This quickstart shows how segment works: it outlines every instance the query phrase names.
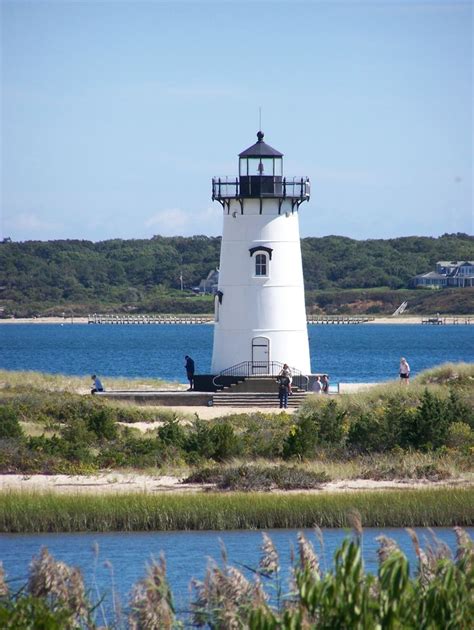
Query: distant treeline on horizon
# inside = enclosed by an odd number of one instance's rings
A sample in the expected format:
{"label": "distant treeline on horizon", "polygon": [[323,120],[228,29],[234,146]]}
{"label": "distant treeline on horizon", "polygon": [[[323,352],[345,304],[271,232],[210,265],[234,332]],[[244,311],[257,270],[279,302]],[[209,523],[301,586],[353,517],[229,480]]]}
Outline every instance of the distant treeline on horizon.
{"label": "distant treeline on horizon", "polygon": [[[0,306],[6,314],[26,315],[73,305],[99,310],[105,306],[162,312],[208,312],[212,307],[208,299],[188,295],[210,271],[218,267],[221,238],[200,235],[189,237],[169,237],[155,236],[150,239],[113,239],[99,242],[69,240],[13,242],[6,238],[0,245]],[[355,240],[344,236],[308,237],[301,240],[306,292],[312,301],[312,292],[383,288],[390,291],[407,289],[412,276],[433,270],[437,260],[474,260],[474,237],[463,233],[444,235],[436,238],[415,236],[386,239]]]}

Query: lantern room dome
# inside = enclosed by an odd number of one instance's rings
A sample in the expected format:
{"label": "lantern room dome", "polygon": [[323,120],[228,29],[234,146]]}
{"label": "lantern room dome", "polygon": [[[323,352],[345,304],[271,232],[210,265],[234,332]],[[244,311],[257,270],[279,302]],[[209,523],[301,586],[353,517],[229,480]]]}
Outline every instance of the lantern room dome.
{"label": "lantern room dome", "polygon": [[261,130],[257,134],[258,139],[256,143],[245,150],[239,154],[239,158],[257,157],[255,158],[266,157],[283,157],[283,154],[264,142],[263,140],[264,134]]}

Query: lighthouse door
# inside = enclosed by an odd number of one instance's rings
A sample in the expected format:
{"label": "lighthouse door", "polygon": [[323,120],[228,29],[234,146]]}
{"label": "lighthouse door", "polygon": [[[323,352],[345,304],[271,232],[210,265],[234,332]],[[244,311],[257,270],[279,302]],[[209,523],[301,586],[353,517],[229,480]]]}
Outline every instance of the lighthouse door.
{"label": "lighthouse door", "polygon": [[251,371],[253,375],[265,375],[269,373],[269,339],[265,337],[256,337],[252,339],[252,369]]}

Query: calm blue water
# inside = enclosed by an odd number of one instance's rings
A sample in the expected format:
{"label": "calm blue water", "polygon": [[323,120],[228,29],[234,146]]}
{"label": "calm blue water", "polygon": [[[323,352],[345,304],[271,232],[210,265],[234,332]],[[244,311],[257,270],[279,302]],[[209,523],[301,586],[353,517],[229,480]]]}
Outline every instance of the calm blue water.
{"label": "calm blue water", "polygon": [[[144,533],[0,535],[0,556],[9,579],[14,579],[11,586],[19,586],[24,583],[31,558],[38,553],[42,546],[46,546],[56,559],[81,568],[88,585],[93,586],[94,555],[91,546],[97,541],[100,551],[96,574],[100,592],[107,592],[106,608],[110,609],[111,578],[109,569],[104,567],[104,561],[109,560],[113,566],[116,591],[120,594],[121,603],[126,606],[131,586],[145,574],[145,565],[153,557],[157,559],[162,551],[166,554],[167,572],[177,607],[180,611],[186,611],[190,596],[188,587],[191,578],[203,579],[209,556],[220,561],[220,550],[219,539],[223,541],[227,550],[229,563],[243,570],[247,577],[252,578],[252,574],[241,566],[256,567],[260,558],[261,533],[257,531],[238,530],[234,531],[166,532]],[[411,542],[405,530],[396,528],[376,529],[368,528],[364,530],[363,552],[366,569],[374,573],[377,569],[376,537],[383,534],[396,540],[407,555],[412,569],[416,569],[416,561]],[[343,529],[326,529],[324,533],[324,550],[320,549],[312,530],[303,530],[317,551],[323,568],[331,568],[334,551],[349,533]],[[285,586],[287,582],[291,546],[297,549],[296,530],[270,530],[269,533],[279,553]],[[435,535],[454,551],[455,547],[454,531],[444,528],[434,528]],[[422,544],[434,541],[427,529],[417,529]],[[467,528],[469,535],[474,536],[474,528]]]}
{"label": "calm blue water", "polygon": [[[0,326],[0,368],[12,370],[29,370],[77,375],[96,373],[104,376],[151,377],[185,382],[184,355],[188,354],[195,359],[198,373],[210,373],[213,327],[209,325],[105,325],[69,324],[59,325],[9,324]],[[313,372],[328,372],[333,382],[378,382],[397,377],[400,356],[406,356],[414,374],[443,362],[474,361],[474,325],[427,326],[426,325],[312,325],[308,326]]]}

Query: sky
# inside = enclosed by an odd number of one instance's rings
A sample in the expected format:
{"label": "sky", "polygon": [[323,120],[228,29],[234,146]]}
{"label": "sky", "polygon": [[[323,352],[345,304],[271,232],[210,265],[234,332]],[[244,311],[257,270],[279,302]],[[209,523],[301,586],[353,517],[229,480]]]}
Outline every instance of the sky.
{"label": "sky", "polygon": [[457,232],[473,233],[473,75],[473,2],[444,0],[315,1],[132,1],[1,0],[1,195],[0,238],[23,240],[149,238],[155,235],[220,235],[222,228],[222,208],[211,200],[211,177],[238,174],[238,154],[255,142],[260,123],[267,143],[284,153],[284,175],[311,178],[312,198],[300,207],[300,236],[342,235],[357,239],[389,238],[409,235],[432,236]]}

